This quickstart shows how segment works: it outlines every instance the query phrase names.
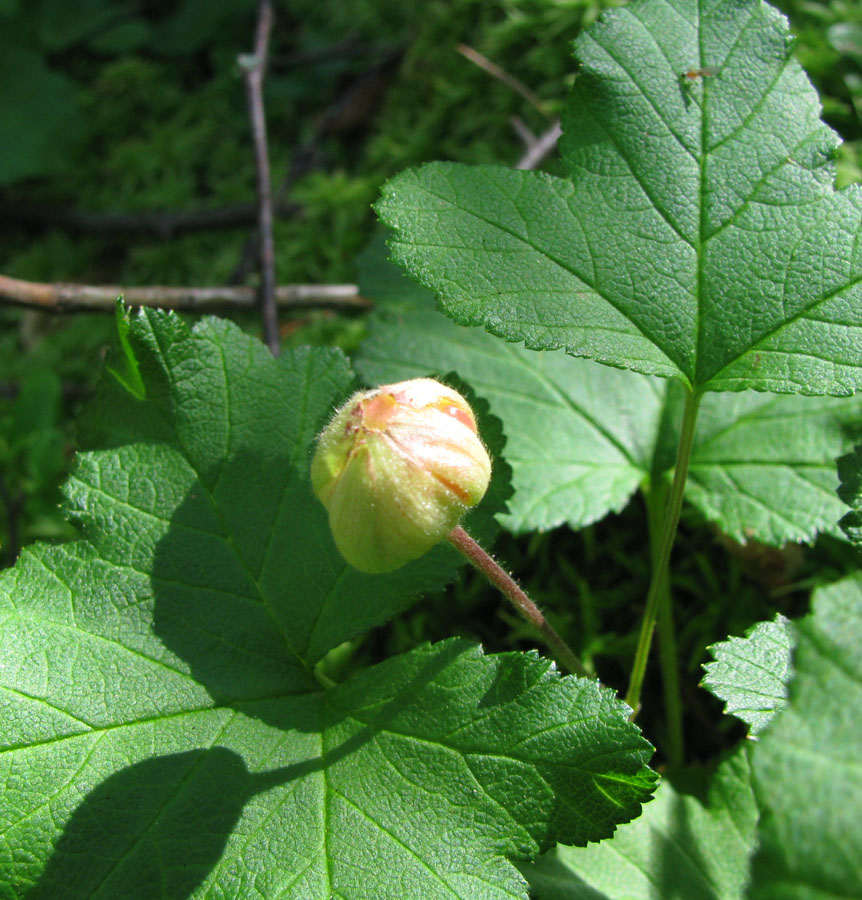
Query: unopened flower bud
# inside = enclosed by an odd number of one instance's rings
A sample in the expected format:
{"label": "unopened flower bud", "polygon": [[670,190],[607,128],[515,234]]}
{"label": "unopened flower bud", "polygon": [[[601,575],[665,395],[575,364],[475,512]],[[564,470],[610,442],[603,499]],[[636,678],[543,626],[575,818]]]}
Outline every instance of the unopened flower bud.
{"label": "unopened flower bud", "polygon": [[466,510],[479,502],[487,489],[491,471],[490,457],[477,434],[476,420],[466,400],[455,391],[429,378],[418,378],[354,394],[336,414],[319,437],[310,472],[314,491],[329,512],[329,522],[337,547],[347,561],[362,572],[377,573],[391,571],[426,553],[455,527]]}

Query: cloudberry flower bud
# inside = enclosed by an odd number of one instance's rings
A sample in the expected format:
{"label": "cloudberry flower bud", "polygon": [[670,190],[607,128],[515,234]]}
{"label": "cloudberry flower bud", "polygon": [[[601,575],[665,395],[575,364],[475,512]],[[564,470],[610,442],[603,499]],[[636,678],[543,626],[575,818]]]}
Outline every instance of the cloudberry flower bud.
{"label": "cloudberry flower bud", "polygon": [[319,437],[310,473],[314,492],[328,510],[330,526],[339,551],[350,564],[365,573],[389,572],[426,553],[455,527],[466,510],[479,502],[487,489],[491,471],[491,460],[477,433],[475,417],[466,400],[455,391],[429,378],[418,378],[354,394],[336,413]]}

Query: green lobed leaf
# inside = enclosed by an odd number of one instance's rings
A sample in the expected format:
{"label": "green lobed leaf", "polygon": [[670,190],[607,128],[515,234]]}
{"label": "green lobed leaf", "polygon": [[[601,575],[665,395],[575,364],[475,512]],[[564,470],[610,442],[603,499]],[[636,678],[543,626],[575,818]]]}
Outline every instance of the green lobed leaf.
{"label": "green lobed leaf", "polygon": [[574,42],[580,68],[567,109],[561,151],[568,178],[494,167],[437,163],[404,172],[385,185],[377,213],[393,231],[391,246],[395,259],[439,295],[441,308],[459,324],[479,326],[508,341],[524,341],[529,349],[555,349],[648,374],[675,376],[697,391],[756,389],[795,393],[848,395],[861,386],[862,254],[857,237],[862,225],[862,192],[857,186],[834,192],[836,135],[820,121],[817,95],[794,58],[786,20],[761,0],[638,0],[606,13]]}
{"label": "green lobed leaf", "polygon": [[[670,477],[674,463],[683,391],[677,384],[611,368],[556,352],[534,352],[451,322],[435,311],[430,292],[406,280],[384,256],[381,244],[373,244],[360,259],[359,281],[363,294],[376,300],[368,333],[355,362],[359,374],[371,385],[421,375],[457,371],[480,391],[502,422],[507,436],[505,458],[512,467],[514,493],[500,522],[515,532],[553,527],[565,522],[577,529],[623,507],[637,488],[650,479]],[[789,540],[811,540],[820,532],[841,534],[836,524],[844,509],[836,494],[835,457],[850,449],[862,418],[862,396],[843,398],[785,396],[750,391],[707,395],[702,401],[687,487],[687,498],[711,521],[736,540],[781,544]]]}
{"label": "green lobed leaf", "polygon": [[638,819],[620,828],[612,841],[581,848],[560,846],[533,865],[522,867],[538,900],[691,900],[742,900],[748,879],[748,860],[756,844],[757,807],[753,795],[746,749],[742,747],[721,763],[710,779],[705,803],[697,796],[676,788],[668,779],[663,780],[654,798]]}
{"label": "green lobed leaf", "polygon": [[750,900],[821,900],[862,896],[862,825],[858,814],[862,806],[859,748],[862,744],[862,663],[858,649],[862,644],[862,574],[857,573],[813,594],[811,614],[795,624],[798,637],[788,704],[773,720],[753,750],[752,765],[755,792],[762,815],[759,849],[753,860]]}
{"label": "green lobed leaf", "polygon": [[745,638],[732,637],[709,648],[715,660],[703,665],[706,673],[701,685],[725,702],[725,713],[733,715],[747,723],[751,735],[757,735],[769,724],[776,712],[786,706],[787,688],[792,672],[791,660],[794,643],[794,633],[789,620],[779,614],[771,621],[758,623],[748,631]]}
{"label": "green lobed leaf", "polygon": [[67,504],[83,535],[73,543],[29,547],[0,580],[0,898],[258,898],[526,898],[524,882],[509,859],[528,859],[557,840],[594,841],[637,814],[655,779],[645,765],[651,749],[612,692],[591,681],[560,677],[551,663],[535,654],[489,655],[460,639],[416,649],[323,691],[312,667],[328,649],[407,608],[421,590],[441,585],[454,572],[455,558],[446,546],[389,576],[362,576],[340,560],[307,479],[311,441],[354,380],[340,352],[302,349],[274,359],[263,346],[228,323],[208,318],[191,331],[176,316],[143,311],[124,331],[123,353],[137,374],[132,386],[109,371],[82,428],[87,445],[66,488]]}
{"label": "green lobed leaf", "polygon": [[843,511],[836,497],[835,458],[848,450],[857,438],[862,415],[862,394],[846,398],[790,396],[748,391],[708,395],[701,405],[685,496],[711,521],[716,522],[724,532],[742,543],[751,539],[777,546],[789,541],[812,541],[819,532],[841,536],[837,523]]}

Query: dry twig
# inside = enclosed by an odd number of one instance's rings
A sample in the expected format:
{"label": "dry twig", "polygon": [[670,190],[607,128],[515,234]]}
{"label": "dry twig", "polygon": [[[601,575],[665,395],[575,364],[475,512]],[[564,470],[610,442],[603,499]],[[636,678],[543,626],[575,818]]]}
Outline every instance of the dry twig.
{"label": "dry twig", "polygon": [[515,77],[506,72],[478,51],[464,44],[458,44],[456,49],[466,58],[499,80],[520,95],[544,116],[549,119],[553,118],[553,114],[541,98]]}
{"label": "dry twig", "polygon": [[526,148],[530,147],[536,142],[537,138],[535,134],[519,116],[511,116],[510,121],[513,130],[522,142]]}
{"label": "dry twig", "polygon": [[[248,286],[210,287],[126,287],[115,285],[91,285],[39,283],[20,280],[0,275],[0,302],[51,312],[82,311],[112,312],[118,297],[122,296],[127,305],[204,312],[225,308],[253,308],[257,301],[255,288]],[[370,302],[359,295],[357,286],[350,284],[327,285],[284,285],[276,289],[275,300],[279,306],[298,308],[368,309]]]}
{"label": "dry twig", "polygon": [[556,120],[553,124],[529,145],[526,151],[516,165],[517,169],[527,170],[537,168],[541,163],[555,148],[558,140],[562,133],[560,121]]}
{"label": "dry twig", "polygon": [[[299,179],[322,165],[321,140],[326,137],[343,134],[366,124],[380,100],[392,71],[399,65],[405,50],[403,44],[388,49],[385,56],[350,83],[324,110],[315,122],[313,132],[307,141],[294,148],[287,174],[273,196],[277,206],[283,204],[288,193]],[[237,265],[229,280],[231,284],[241,284],[253,269],[258,250],[257,234],[252,234],[246,242]]]}
{"label": "dry twig", "polygon": [[270,34],[274,17],[271,0],[260,0],[254,54],[250,57],[242,57],[240,61],[243,68],[255,151],[258,191],[258,221],[259,255],[261,275],[261,308],[265,341],[273,354],[277,356],[280,347],[275,296],[276,292],[271,181],[267,145],[265,113],[262,92],[268,54]]}

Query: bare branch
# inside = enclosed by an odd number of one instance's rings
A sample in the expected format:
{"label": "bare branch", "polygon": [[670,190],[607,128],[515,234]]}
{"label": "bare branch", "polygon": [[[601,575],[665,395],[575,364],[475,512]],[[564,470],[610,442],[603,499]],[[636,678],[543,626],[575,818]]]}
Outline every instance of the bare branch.
{"label": "bare branch", "polygon": [[267,61],[270,37],[274,16],[271,0],[260,0],[254,54],[240,59],[244,69],[245,83],[254,144],[258,191],[258,223],[259,257],[261,276],[261,308],[265,342],[275,356],[279,353],[280,347],[275,296],[276,290],[271,179],[267,147],[266,124],[262,90]]}
{"label": "bare branch", "polygon": [[558,140],[562,133],[560,122],[557,120],[544,132],[534,142],[527,150],[516,165],[516,169],[528,170],[537,168],[541,163],[555,148]]}
{"label": "bare branch", "polygon": [[[403,44],[390,49],[384,58],[353,80],[324,110],[315,123],[313,132],[307,141],[294,147],[287,173],[274,195],[276,205],[282,204],[295,183],[307,173],[321,167],[323,160],[320,143],[322,138],[345,133],[366,123],[380,102],[391,74],[400,63],[405,51]],[[241,284],[252,270],[258,251],[257,235],[253,233],[246,242],[237,265],[229,280],[230,284]]]}
{"label": "bare branch", "polygon": [[546,118],[550,119],[554,116],[547,105],[531,90],[519,80],[502,69],[478,51],[464,44],[458,44],[456,49],[466,58],[499,80],[526,100]]}
{"label": "bare branch", "polygon": [[514,131],[526,148],[530,148],[536,141],[537,137],[521,118],[513,115],[510,119],[510,123]]}
{"label": "bare branch", "polygon": [[[112,312],[120,295],[129,306],[142,306],[199,312],[206,312],[226,308],[254,308],[257,301],[255,288],[248,286],[216,287],[127,287],[116,285],[91,285],[39,283],[20,280],[0,275],[0,302],[51,312],[82,311]],[[283,285],[276,290],[275,300],[279,306],[299,309],[303,308],[368,309],[371,305],[369,301],[359,295],[357,286],[349,284],[327,285]]]}

